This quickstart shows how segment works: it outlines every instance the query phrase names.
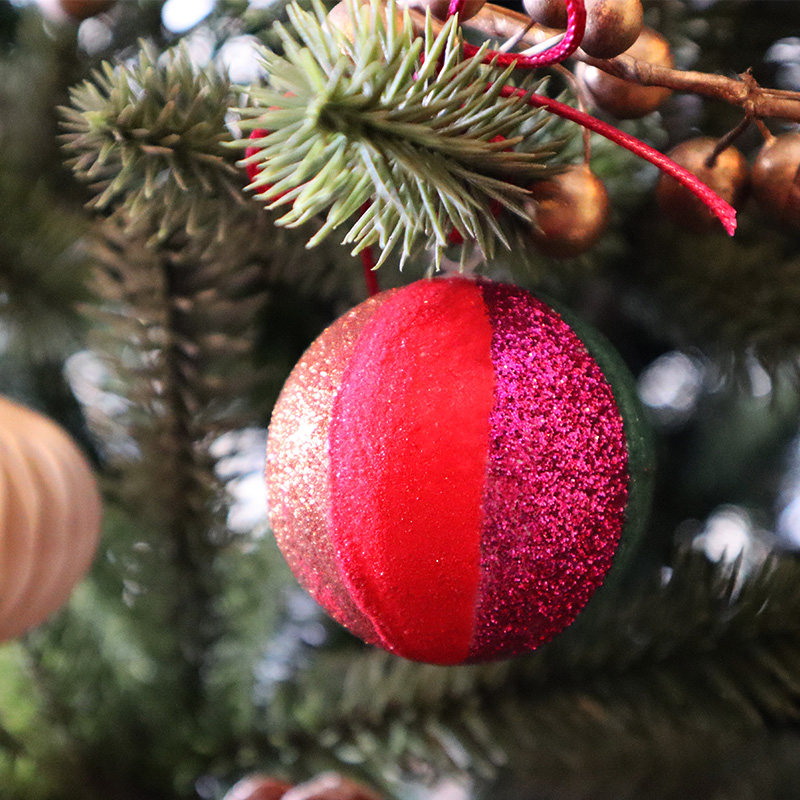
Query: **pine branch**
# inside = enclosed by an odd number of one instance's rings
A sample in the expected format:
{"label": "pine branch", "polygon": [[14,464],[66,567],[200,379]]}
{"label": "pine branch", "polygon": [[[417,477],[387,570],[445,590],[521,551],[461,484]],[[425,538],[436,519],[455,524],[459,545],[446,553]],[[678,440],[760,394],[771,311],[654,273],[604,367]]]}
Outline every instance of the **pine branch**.
{"label": "pine branch", "polygon": [[[475,238],[489,256],[496,240],[507,240],[490,207],[493,200],[525,218],[523,183],[546,174],[545,159],[553,155],[553,143],[537,146],[534,134],[522,149],[509,150],[523,142],[522,129],[541,120],[541,115],[520,98],[501,98],[499,86],[509,81],[512,70],[482,66],[481,55],[466,60],[462,55],[459,30],[452,20],[435,36],[429,26],[423,38],[415,38],[408,16],[401,25],[392,9],[384,16],[377,6],[351,10],[355,32],[352,44],[339,29],[328,23],[321,6],[312,14],[290,5],[289,14],[297,40],[281,29],[284,57],[262,50],[271,85],[249,89],[254,108],[241,109],[246,128],[267,131],[258,141],[240,140],[235,145],[256,145],[260,151],[245,162],[258,165],[261,173],[252,185],[260,199],[288,209],[276,224],[294,227],[323,212],[327,220],[308,245],[316,245],[368,203],[368,207],[346,233],[343,242],[355,245],[353,253],[376,243],[382,250],[381,263],[396,245],[405,261],[419,239],[440,253],[454,227],[465,238]],[[490,75],[498,87],[486,90]]]}
{"label": "pine branch", "polygon": [[123,208],[105,222],[94,253],[102,268],[96,279],[104,324],[96,329],[93,348],[107,361],[118,384],[115,391],[126,400],[124,426],[135,445],[135,456],[112,458],[112,467],[120,471],[120,490],[138,514],[159,532],[150,542],[172,566],[171,587],[172,620],[186,672],[182,685],[191,706],[203,701],[205,665],[220,629],[214,606],[219,587],[214,565],[217,553],[231,541],[225,523],[227,504],[226,489],[215,471],[214,442],[224,433],[254,423],[247,400],[264,377],[249,359],[256,320],[265,302],[262,269],[254,254],[267,236],[268,218],[241,205],[237,228],[230,233],[242,247],[237,250],[214,240],[213,235],[190,237],[182,231],[156,246],[149,243],[160,222],[157,212],[131,220]]}
{"label": "pine branch", "polygon": [[789,559],[771,561],[760,573],[746,577],[739,569],[723,571],[696,554],[680,558],[669,580],[654,581],[588,610],[574,627],[529,658],[476,668],[440,668],[417,665],[374,651],[349,668],[343,683],[336,658],[325,660],[273,706],[267,730],[275,742],[297,756],[309,749],[316,765],[333,758],[348,762],[379,778],[388,769],[389,780],[444,774],[495,775],[509,759],[524,755],[542,779],[575,764],[576,753],[587,753],[601,764],[606,757],[625,758],[658,752],[661,739],[675,734],[675,725],[708,738],[722,730],[741,736],[794,724],[800,715],[800,585],[797,565]]}
{"label": "pine branch", "polygon": [[[193,66],[186,48],[178,48],[160,56],[145,42],[133,66],[104,64],[93,78],[71,91],[72,107],[62,108],[65,149],[74,154],[69,163],[78,178],[90,183],[96,194],[91,206],[102,211],[126,202],[134,216],[158,203],[167,215],[183,214],[190,223],[201,214],[202,197],[226,195],[239,201],[242,175],[230,161],[230,153],[221,143],[229,136],[224,118],[235,101],[228,79],[209,64],[200,71]],[[172,228],[167,221],[161,227],[161,237],[167,236]]]}

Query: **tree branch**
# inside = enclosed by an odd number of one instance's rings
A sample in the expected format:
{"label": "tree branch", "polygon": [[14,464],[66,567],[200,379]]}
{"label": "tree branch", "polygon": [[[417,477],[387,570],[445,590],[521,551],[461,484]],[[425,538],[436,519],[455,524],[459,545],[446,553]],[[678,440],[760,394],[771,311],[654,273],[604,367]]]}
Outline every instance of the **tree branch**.
{"label": "tree branch", "polygon": [[[596,59],[579,50],[571,56],[618,78],[645,86],[658,86],[705,96],[742,107],[748,118],[772,118],[800,122],[800,93],[760,87],[748,70],[735,78],[715,74],[673,69],[649,63],[624,54],[611,59]],[[530,23],[530,18],[524,14],[487,3],[478,14],[463,23],[466,29],[475,31],[489,38],[503,40],[518,36]],[[556,35],[561,31],[534,25],[519,38],[518,46],[525,48],[539,44]],[[411,9],[411,18],[419,30],[424,30],[424,15]],[[432,20],[436,32],[443,23]]]}

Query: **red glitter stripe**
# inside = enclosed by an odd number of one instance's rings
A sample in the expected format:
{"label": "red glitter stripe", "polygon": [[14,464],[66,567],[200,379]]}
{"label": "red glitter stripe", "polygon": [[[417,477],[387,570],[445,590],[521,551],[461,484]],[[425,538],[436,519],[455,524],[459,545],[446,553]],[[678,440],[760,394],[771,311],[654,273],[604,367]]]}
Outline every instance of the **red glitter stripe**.
{"label": "red glitter stripe", "polygon": [[556,312],[525,291],[509,286],[480,282],[493,329],[492,356],[496,377],[486,490],[483,500],[484,520],[481,559],[481,582],[470,661],[522,653],[548,640],[569,625],[603,581],[617,547],[624,519],[628,482],[626,441],[621,417],[607,380],[578,337]]}
{"label": "red glitter stripe", "polygon": [[472,632],[479,577],[481,509],[486,467],[489,418],[494,390],[490,348],[492,333],[481,294],[474,282],[461,279],[419,281],[397,292],[364,327],[337,396],[329,432],[330,454],[332,540],[351,595],[373,623],[390,650],[407,658],[442,664],[461,663],[467,656]]}

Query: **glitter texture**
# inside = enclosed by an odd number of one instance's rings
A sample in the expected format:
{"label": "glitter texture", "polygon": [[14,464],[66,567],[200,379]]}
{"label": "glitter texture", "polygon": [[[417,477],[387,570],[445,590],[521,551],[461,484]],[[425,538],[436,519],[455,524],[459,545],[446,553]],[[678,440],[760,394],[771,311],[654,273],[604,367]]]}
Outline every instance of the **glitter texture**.
{"label": "glitter texture", "polygon": [[[424,281],[370,298],[326,330],[308,350],[289,378],[274,411],[268,440],[267,477],[271,521],[280,547],[298,579],[333,617],[364,639],[407,658],[441,664],[486,661],[530,651],[568,626],[603,582],[619,545],[631,486],[627,432],[610,384],[587,347],[560,314],[521,288],[453,277]],[[584,331],[605,368],[625,385],[624,368]],[[629,437],[644,453],[636,415],[628,410]],[[647,460],[634,458],[637,475]]]}
{"label": "glitter texture", "polygon": [[627,450],[623,422],[609,385],[588,350],[559,315],[530,294],[510,286],[480,282],[493,325],[492,358],[496,372],[495,404],[492,410],[489,466],[483,503],[484,529],[482,538],[481,583],[471,661],[508,656],[532,649],[568,626],[602,582],[618,544],[623,524],[628,485]]}
{"label": "glitter texture", "polygon": [[289,377],[276,404],[269,429],[266,470],[268,498],[271,525],[279,547],[293,572],[307,591],[339,622],[367,641],[373,643],[381,643],[371,622],[355,604],[344,586],[331,541],[328,517],[330,502],[328,432],[333,404],[346,368],[362,328],[377,309],[392,296],[393,292],[386,292],[359,305],[324,331],[308,349]]}

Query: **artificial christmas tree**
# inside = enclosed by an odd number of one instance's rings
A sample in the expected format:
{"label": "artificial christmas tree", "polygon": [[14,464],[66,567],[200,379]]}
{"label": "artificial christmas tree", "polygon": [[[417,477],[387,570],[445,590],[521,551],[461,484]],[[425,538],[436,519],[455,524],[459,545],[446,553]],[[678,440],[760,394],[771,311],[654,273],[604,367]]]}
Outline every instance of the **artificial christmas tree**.
{"label": "artificial christmas tree", "polygon": [[[800,5],[766,0],[644,0],[642,24],[662,36],[674,61],[591,55],[579,48],[594,8],[614,5],[570,0],[552,29],[534,23],[519,7],[445,8],[345,7],[337,22],[322,4],[220,0],[189,27],[170,31],[177,0],[120,0],[80,25],[42,18],[37,3],[0,2],[0,209],[0,297],[3,393],[39,409],[71,432],[102,480],[105,527],[94,566],[61,612],[0,650],[0,780],[4,797],[62,800],[219,800],[251,775],[287,797],[374,796],[401,799],[791,797],[800,792],[798,701],[800,674],[797,442],[798,281],[795,127],[800,120],[795,41]],[[579,614],[552,614],[552,641],[510,661],[455,667],[421,665],[364,644],[326,617],[290,576],[268,528],[264,496],[265,432],[278,394],[297,361],[323,330],[380,289],[393,298],[440,271],[462,275],[434,280],[475,288],[511,284],[547,297],[584,341],[588,325],[603,332],[626,363],[655,434],[657,471],[652,510],[638,546]],[[411,491],[339,458],[354,441],[395,448],[391,434],[377,441],[370,431],[400,419],[394,431],[456,420],[446,406],[402,407],[400,371],[369,402],[393,401],[372,419],[355,380],[340,401],[367,414],[351,435],[339,415],[334,443],[313,444],[342,469],[325,475],[360,502],[376,485],[393,513],[384,523],[402,534]],[[536,216],[549,202],[537,193],[573,170],[592,173],[609,199],[605,233],[564,254],[531,241]],[[490,476],[493,513],[518,496],[530,462],[567,512],[578,494],[563,467],[585,464],[597,404],[586,402],[582,427],[560,427],[559,457],[539,456],[509,425],[510,458],[523,469]],[[741,208],[737,233],[732,209],[662,154],[702,132],[721,154],[734,145],[754,167],[754,200]],[[674,226],[655,202],[660,167],[722,219],[703,234]],[[639,117],[599,101],[588,70],[658,94],[658,104]],[[443,312],[436,339],[452,357],[425,382],[457,393],[462,328]],[[361,362],[403,364],[424,359],[427,342],[391,337]],[[553,357],[536,353],[534,376],[554,400],[576,396]],[[468,432],[450,424],[453,454],[437,451],[442,464],[455,469]],[[335,512],[353,540],[364,514],[346,504]],[[554,421],[517,409],[543,442]],[[526,586],[513,545],[505,563],[511,584]],[[514,341],[550,346],[513,320]],[[496,466],[493,439],[469,448]],[[313,442],[300,430],[296,442],[298,469]],[[582,491],[604,520],[619,512]],[[486,619],[486,629],[502,640],[504,620]],[[494,363],[512,364],[498,335]],[[582,552],[602,574],[607,555]],[[540,553],[541,540],[523,537],[520,549]],[[413,553],[402,563],[409,577],[419,572]],[[513,599],[523,617],[534,596]],[[599,479],[614,458],[596,458]],[[453,508],[467,505],[457,484]],[[390,590],[392,612],[404,607]]]}

